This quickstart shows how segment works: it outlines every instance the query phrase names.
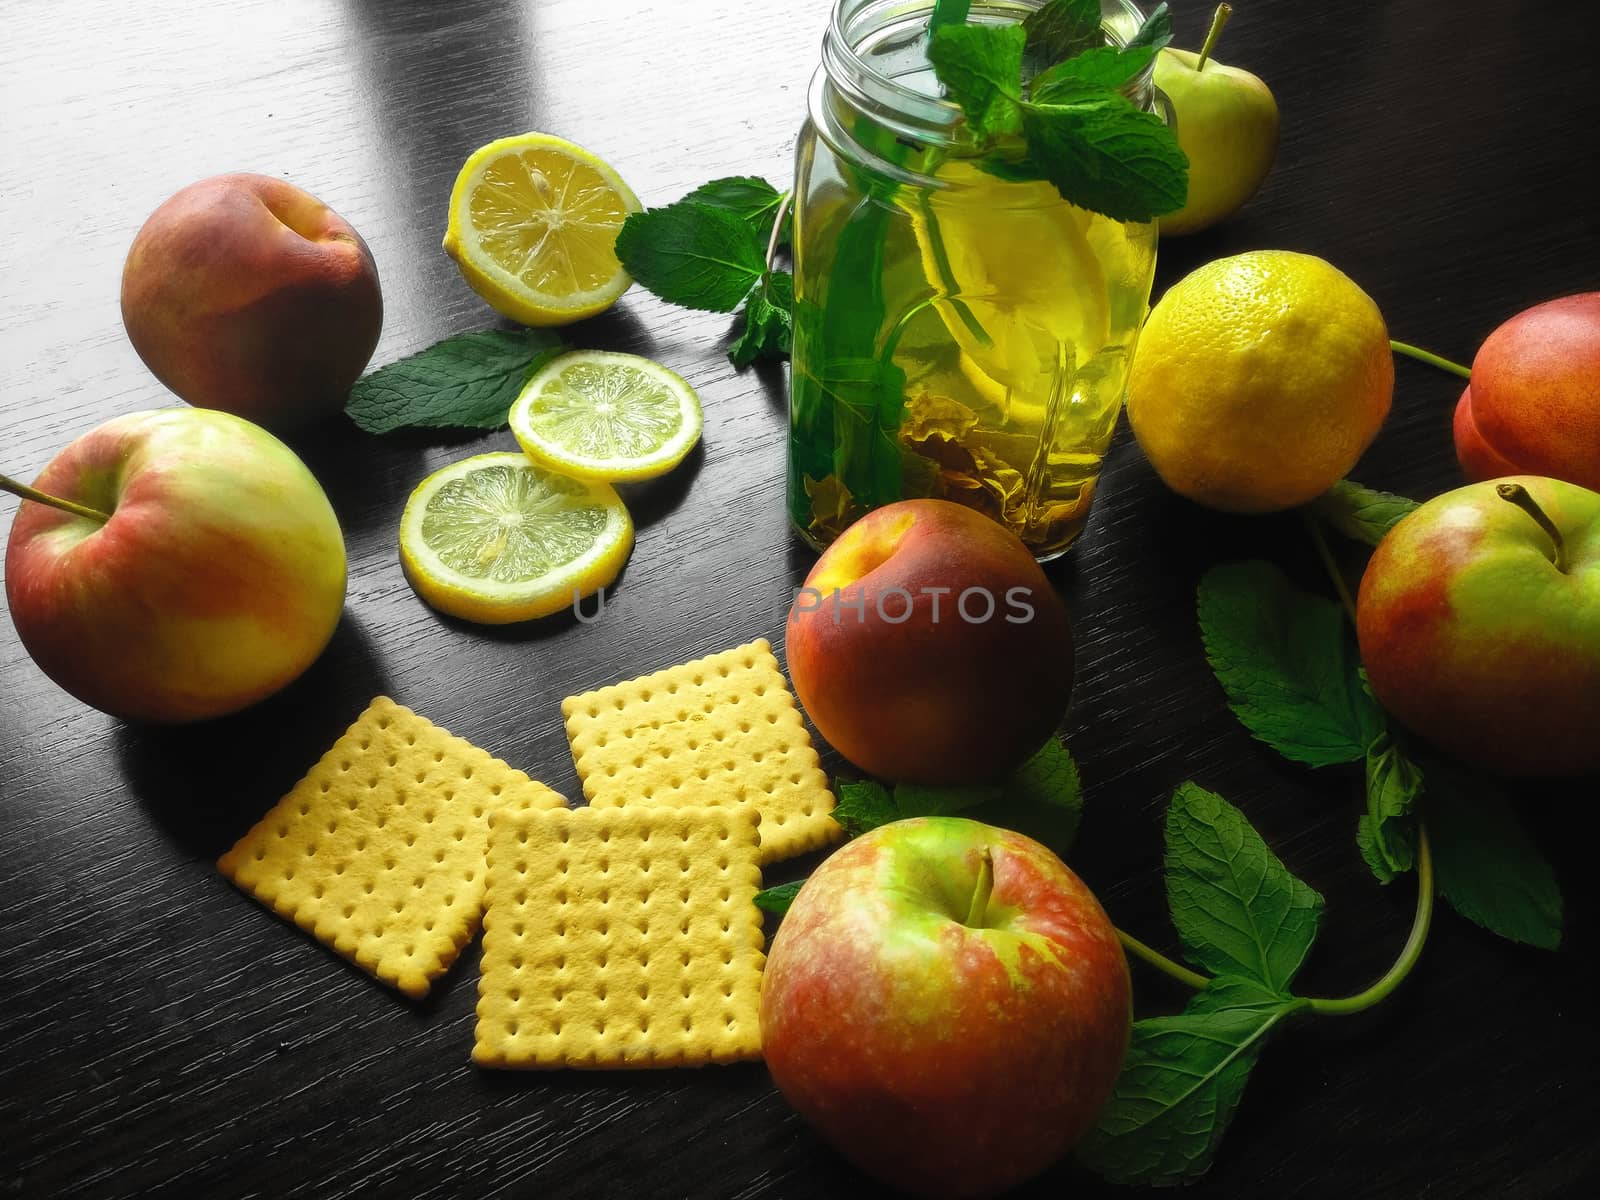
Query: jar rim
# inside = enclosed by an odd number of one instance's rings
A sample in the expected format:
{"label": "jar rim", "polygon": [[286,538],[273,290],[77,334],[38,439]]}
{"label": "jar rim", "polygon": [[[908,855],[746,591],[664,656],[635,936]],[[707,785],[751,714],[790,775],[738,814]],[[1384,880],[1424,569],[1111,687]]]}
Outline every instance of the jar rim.
{"label": "jar rim", "polygon": [[[961,108],[947,97],[933,96],[904,84],[884,73],[860,54],[846,34],[841,15],[850,0],[834,0],[823,44],[823,71],[834,84],[851,95],[853,100],[882,103],[887,99],[892,105],[898,123],[907,122],[925,136],[949,138],[951,127],[961,115]],[[1136,27],[1146,19],[1146,13],[1135,0],[1101,0],[1103,21],[1117,14],[1105,12],[1108,6],[1131,19]],[[882,96],[869,95],[865,88],[848,86],[837,71],[830,69],[829,59],[835,56],[861,78],[869,81],[873,90],[882,92]],[[1122,89],[1125,93],[1134,94],[1149,85],[1154,61]],[[1004,0],[1008,5],[1034,10],[1041,8],[1049,0]],[[925,7],[931,12],[936,0],[927,0]]]}

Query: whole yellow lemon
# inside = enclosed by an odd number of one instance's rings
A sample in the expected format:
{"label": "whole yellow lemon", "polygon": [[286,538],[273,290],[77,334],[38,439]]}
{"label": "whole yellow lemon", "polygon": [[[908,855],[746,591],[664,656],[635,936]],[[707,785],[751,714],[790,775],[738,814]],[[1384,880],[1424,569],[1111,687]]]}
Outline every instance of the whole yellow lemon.
{"label": "whole yellow lemon", "polygon": [[1207,507],[1242,513],[1271,512],[1307,503],[1345,475],[1375,438],[1390,408],[1395,371],[1385,321],[1373,300],[1349,278],[1322,258],[1289,251],[1254,251],[1206,263],[1170,288],[1149,315],[1130,372],[1127,407],[1134,434],[1157,473],[1173,490]]}

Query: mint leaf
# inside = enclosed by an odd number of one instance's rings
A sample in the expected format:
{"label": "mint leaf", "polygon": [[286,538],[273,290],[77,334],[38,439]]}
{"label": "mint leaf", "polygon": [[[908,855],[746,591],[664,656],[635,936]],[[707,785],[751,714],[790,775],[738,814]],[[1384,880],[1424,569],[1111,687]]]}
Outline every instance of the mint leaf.
{"label": "mint leaf", "polygon": [[1130,49],[1145,46],[1158,51],[1170,43],[1173,35],[1171,20],[1167,2],[1156,5],[1127,44]]}
{"label": "mint leaf", "polygon": [[1023,20],[1021,27],[1025,35],[1027,52],[1037,61],[1044,64],[1060,62],[1090,48],[1106,45],[1106,38],[1102,28],[1101,0],[1051,0]]}
{"label": "mint leaf", "polygon": [[1029,158],[1041,168],[1062,197],[1072,203],[1121,221],[1146,221],[1182,208],[1187,198],[1187,159],[1171,131],[1156,115],[1142,111],[1116,92],[1085,87],[1074,90],[1064,86],[1052,90],[1050,103],[1029,103],[1022,108],[1022,129],[1028,143]]}
{"label": "mint leaf", "polygon": [[1173,1185],[1191,1181],[1206,1172],[1242,1096],[1251,1072],[1270,1033],[1304,1003],[1263,989],[1253,981],[1218,977],[1177,1016],[1135,1021],[1128,1054],[1113,1094],[1097,1124],[1078,1147],[1079,1160],[1102,1177],[1118,1184]]}
{"label": "mint leaf", "polygon": [[1489,931],[1516,942],[1552,951],[1560,945],[1564,903],[1552,868],[1524,829],[1507,795],[1489,780],[1430,759],[1427,764],[1429,788],[1425,809],[1439,891],[1458,913]]}
{"label": "mint leaf", "polygon": [[768,272],[750,294],[740,312],[743,319],[742,331],[729,348],[729,359],[738,367],[742,368],[759,358],[780,359],[789,355],[792,345],[793,278],[788,272]]}
{"label": "mint leaf", "polygon": [[1024,34],[1023,26],[954,24],[935,29],[930,37],[927,54],[939,80],[952,100],[960,105],[973,132],[980,136],[1017,132],[1020,127],[1019,105]]}
{"label": "mint leaf", "polygon": [[1079,774],[1075,763],[1065,746],[1052,737],[1039,751],[1007,778],[1001,795],[983,802],[962,814],[985,823],[1024,834],[1042,843],[1059,856],[1065,857],[1075,839],[1082,816],[1083,799]]}
{"label": "mint leaf", "polygon": [[629,215],[617,235],[615,249],[620,262],[634,279],[660,298],[687,308],[733,313],[765,272],[765,247],[747,221],[729,210],[694,201],[681,201],[671,205]]}
{"label": "mint leaf", "polygon": [[893,801],[900,818],[952,815],[957,814],[980,820],[973,812],[977,806],[998,798],[1002,789],[998,786],[944,787],[910,784],[899,784],[894,787]]}
{"label": "mint leaf", "polygon": [[838,798],[831,817],[843,827],[850,837],[855,837],[879,826],[899,819],[900,815],[887,789],[877,781],[863,780],[859,781],[841,781],[836,786]]}
{"label": "mint leaf", "polygon": [[755,905],[764,911],[781,916],[788,911],[804,882],[801,880],[777,885],[758,891],[754,898]]}
{"label": "mint leaf", "polygon": [[970,0],[935,0],[928,24],[930,32],[944,25],[958,24],[966,21],[970,12]]}
{"label": "mint leaf", "polygon": [[1030,97],[1035,103],[1050,103],[1053,97],[1068,95],[1072,90],[1084,88],[1120,88],[1146,68],[1157,51],[1149,46],[1125,49],[1102,45],[1085,51],[1048,69],[1033,80]]}
{"label": "mint leaf", "polygon": [[1191,961],[1217,975],[1239,975],[1276,992],[1286,991],[1316,937],[1323,906],[1322,896],[1293,875],[1269,849],[1239,810],[1216,795],[1187,781],[1175,791],[1166,819],[1166,885],[1173,921]]}
{"label": "mint leaf", "polygon": [[1385,884],[1413,868],[1415,860],[1415,828],[1411,813],[1425,786],[1421,770],[1384,734],[1375,740],[1366,757],[1366,787],[1367,811],[1358,820],[1357,841],[1363,857],[1376,878]]}
{"label": "mint leaf", "polygon": [[1315,767],[1360,760],[1384,726],[1383,714],[1362,686],[1356,650],[1337,603],[1298,591],[1272,564],[1251,561],[1214,567],[1202,578],[1198,590],[1198,614],[1207,657],[1236,715],[1253,735],[1294,761]]}
{"label": "mint leaf", "polygon": [[1349,538],[1376,546],[1397,522],[1420,506],[1417,502],[1395,494],[1368,488],[1349,480],[1341,480],[1310,504],[1312,514]]}
{"label": "mint leaf", "polygon": [[[738,176],[714,180],[700,186],[684,196],[680,202],[697,203],[731,212],[749,224],[763,249],[768,242],[776,213],[784,197],[773,185],[758,177]],[[784,232],[780,234],[779,245],[787,245],[792,224],[791,215],[786,215]]]}
{"label": "mint leaf", "polygon": [[345,410],[358,427],[369,433],[381,434],[408,427],[504,428],[510,407],[533,372],[567,348],[560,336],[546,329],[517,330],[486,330],[453,336],[415,354],[386,365],[360,378],[350,391]]}

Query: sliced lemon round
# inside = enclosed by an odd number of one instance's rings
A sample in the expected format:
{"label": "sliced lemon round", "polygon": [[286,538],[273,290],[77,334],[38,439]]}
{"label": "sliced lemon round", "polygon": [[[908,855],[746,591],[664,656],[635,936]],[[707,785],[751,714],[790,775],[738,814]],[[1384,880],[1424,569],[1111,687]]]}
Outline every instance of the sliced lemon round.
{"label": "sliced lemon round", "polygon": [[981,396],[1009,396],[1012,404],[1036,396],[1041,404],[1055,371],[1059,347],[1069,346],[1079,367],[1102,349],[1110,334],[1106,271],[1091,240],[1095,222],[1106,220],[1063,202],[1049,183],[1011,183],[986,174],[973,163],[955,159],[942,167],[939,178],[952,186],[910,204],[911,225],[926,276],[936,295],[935,306],[962,355],[961,370]]}
{"label": "sliced lemon round", "polygon": [[703,417],[696,393],[680,376],[649,359],[617,352],[578,350],[554,358],[530,378],[509,413],[510,427],[529,457],[537,463],[584,480],[637,481],[661,475],[680,463],[701,436]]}
{"label": "sliced lemon round", "polygon": [[400,559],[410,583],[427,603],[447,614],[480,623],[501,624],[542,617],[573,605],[616,579],[633,545],[633,524],[617,492],[604,483],[578,481],[541,468],[520,453],[504,452],[479,455],[447,466],[427,477],[413,492],[402,515],[399,532]]}
{"label": "sliced lemon round", "polygon": [[597,314],[615,302],[633,281],[617,259],[613,243],[624,220],[642,205],[613,168],[583,148],[553,135],[535,132],[497,140],[473,153],[462,166],[452,190],[444,248],[457,264],[468,284],[502,315],[531,326],[560,325]]}

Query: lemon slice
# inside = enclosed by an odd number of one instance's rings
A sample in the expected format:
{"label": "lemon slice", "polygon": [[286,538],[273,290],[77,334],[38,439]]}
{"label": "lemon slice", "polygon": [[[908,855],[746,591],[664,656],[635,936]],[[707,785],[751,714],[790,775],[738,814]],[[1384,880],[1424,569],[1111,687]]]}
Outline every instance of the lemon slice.
{"label": "lemon slice", "polygon": [[427,477],[412,493],[400,521],[399,538],[401,562],[411,584],[427,603],[447,614],[480,623],[501,624],[549,615],[591,595],[615,579],[633,547],[633,525],[617,492],[606,484],[574,480],[541,468],[517,452],[481,454],[446,467]]}
{"label": "lemon slice", "polygon": [[529,457],[536,463],[583,480],[636,481],[661,475],[679,463],[699,439],[703,415],[695,392],[680,376],[647,359],[625,353],[578,350],[554,358],[530,378],[509,413],[510,427]]}
{"label": "lemon slice", "polygon": [[627,214],[641,210],[639,200],[611,166],[575,144],[549,134],[530,133],[497,140],[473,153],[462,166],[452,190],[444,248],[456,262],[468,284],[502,315],[531,326],[561,325],[599,313],[614,303],[632,282],[615,255],[614,240]]}
{"label": "lemon slice", "polygon": [[939,178],[952,186],[948,191],[933,191],[908,210],[925,276],[939,298],[933,303],[962,355],[961,371],[987,399],[1009,394],[1013,403],[1035,397],[1041,404],[1055,371],[1058,348],[1069,345],[1079,366],[1099,351],[1108,339],[1110,329],[1107,275],[1090,237],[1096,216],[1064,202],[1049,183],[1015,183],[994,178],[969,162],[954,160],[942,167]]}

